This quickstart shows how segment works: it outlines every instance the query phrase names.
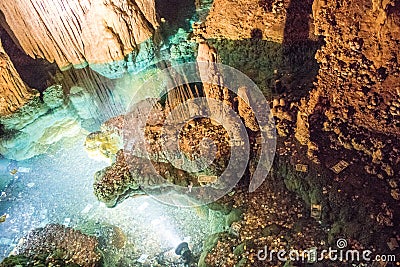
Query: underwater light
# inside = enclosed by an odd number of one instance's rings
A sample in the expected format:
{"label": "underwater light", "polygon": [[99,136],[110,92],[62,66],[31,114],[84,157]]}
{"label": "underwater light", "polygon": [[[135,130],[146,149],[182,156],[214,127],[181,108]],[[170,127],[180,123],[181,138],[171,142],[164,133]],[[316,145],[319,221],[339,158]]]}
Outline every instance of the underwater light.
{"label": "underwater light", "polygon": [[192,258],[192,254],[191,250],[190,250],[187,242],[181,242],[183,243],[179,244],[175,250],[175,253],[181,257],[185,264],[189,264],[191,262]]}
{"label": "underwater light", "polygon": [[164,217],[160,217],[156,219],[151,221],[151,223],[156,231],[164,240],[168,241],[171,246],[173,247],[177,247],[183,240],[179,238],[179,236],[172,231],[173,230],[167,228],[172,228],[169,224],[168,226],[167,219]]}
{"label": "underwater light", "polygon": [[163,235],[165,239],[166,238],[169,242],[171,246],[175,247],[183,241],[176,235],[171,232],[172,231],[166,230]]}

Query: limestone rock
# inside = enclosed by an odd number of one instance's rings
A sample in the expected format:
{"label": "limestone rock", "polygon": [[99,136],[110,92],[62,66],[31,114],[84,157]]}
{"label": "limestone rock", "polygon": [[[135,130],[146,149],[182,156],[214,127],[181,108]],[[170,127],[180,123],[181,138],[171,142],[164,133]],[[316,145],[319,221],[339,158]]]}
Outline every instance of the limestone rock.
{"label": "limestone rock", "polygon": [[62,87],[56,85],[51,87],[43,93],[43,100],[38,96],[33,97],[30,101],[13,113],[6,116],[0,117],[0,122],[3,126],[3,133],[0,137],[0,154],[8,159],[21,160],[27,159],[47,152],[51,145],[55,150],[58,145],[68,145],[67,140],[73,141],[82,134],[88,134],[81,128],[81,119],[74,109],[64,103]]}
{"label": "limestone rock", "polygon": [[169,163],[154,162],[147,159],[129,155],[122,150],[119,150],[116,156],[116,160],[112,165],[100,171],[95,174],[94,192],[98,199],[103,202],[109,207],[113,207],[118,203],[122,202],[126,197],[142,195],[146,193],[141,189],[144,187],[161,193],[164,188],[170,184],[178,185],[186,188],[191,181],[193,185],[197,184],[195,177],[186,172],[176,168]]}
{"label": "limestone rock", "polygon": [[9,115],[17,110],[32,99],[32,98],[39,93],[34,90],[29,89],[24,83],[15,68],[9,57],[4,50],[4,49],[0,40],[0,116]]}
{"label": "limestone rock", "polygon": [[[54,266],[60,265],[60,260],[63,265],[73,265],[93,267],[98,266],[101,258],[101,256],[98,251],[98,241],[96,237],[88,236],[77,230],[57,224],[49,224],[43,228],[39,228],[31,231],[25,238],[21,239],[20,243],[14,250],[14,254],[32,258],[31,262],[35,261],[35,264],[40,264]],[[40,255],[44,256],[43,263],[40,263]]]}
{"label": "limestone rock", "polygon": [[85,143],[85,148],[90,158],[100,160],[104,160],[109,163],[111,163],[114,157],[118,150],[122,148],[122,141],[119,135],[115,133],[109,132],[102,132],[94,132],[87,136]]}
{"label": "limestone rock", "polygon": [[74,0],[39,1],[35,0],[18,0],[13,2],[1,1],[0,6],[9,27],[3,27],[10,29],[24,51],[32,57],[44,58],[51,62],[56,62],[61,69],[67,69],[70,65],[81,66],[91,64],[107,63],[120,60],[130,53],[138,50],[138,45],[152,37],[158,25],[155,9],[155,4],[153,0],[137,0],[133,1],[123,0],[86,0],[82,1]]}
{"label": "limestone rock", "polygon": [[59,107],[64,104],[64,94],[62,86],[56,84],[46,89],[43,94],[43,100],[46,105],[51,108],[55,108]]}
{"label": "limestone rock", "polygon": [[253,131],[259,131],[259,127],[255,117],[255,115],[250,105],[254,102],[250,102],[251,100],[249,99],[250,97],[248,90],[244,87],[240,87],[238,91],[238,111],[239,115],[244,121],[246,127]]}
{"label": "limestone rock", "polygon": [[67,139],[73,139],[81,134],[85,134],[81,127],[80,122],[77,117],[73,117],[73,114],[68,114],[69,112],[63,112],[59,110],[37,117],[31,124],[27,125],[18,131],[11,132],[12,134],[7,133],[0,138],[0,154],[7,158],[17,160],[24,160],[44,153],[48,151],[50,145],[54,145]]}
{"label": "limestone rock", "polygon": [[321,67],[319,72],[317,88],[323,96],[329,98],[329,104],[325,111],[331,113],[330,120],[342,118],[352,124],[384,134],[391,134],[399,136],[400,119],[396,100],[400,98],[400,93],[398,86],[400,81],[399,72],[399,64],[400,50],[398,44],[400,40],[400,20],[399,3],[395,1],[384,1],[380,0],[372,1],[350,1],[346,0],[339,6],[330,1],[316,1],[313,7],[315,29],[316,33],[325,36],[326,45],[317,52],[316,57]]}
{"label": "limestone rock", "polygon": [[[225,105],[230,106],[232,105],[232,98],[228,88],[225,88],[223,78],[219,71],[216,67],[215,63],[219,63],[218,55],[215,49],[206,42],[202,41],[199,45],[198,51],[197,62],[200,62],[200,68],[199,70],[201,78],[203,82],[203,89],[205,94],[207,98],[211,98],[220,101],[222,101]],[[213,81],[213,84],[208,83],[204,81]],[[212,103],[209,103],[211,106],[212,109]]]}
{"label": "limestone rock", "polygon": [[205,31],[201,34],[206,38],[214,38],[216,39],[225,38],[233,40],[247,39],[251,38],[256,28],[261,34],[261,38],[269,38],[274,41],[283,42],[283,38],[285,26],[285,14],[283,8],[278,16],[276,16],[271,12],[265,12],[262,5],[258,3],[262,1],[249,1],[243,0],[235,1],[215,0],[209,14],[205,22]]}

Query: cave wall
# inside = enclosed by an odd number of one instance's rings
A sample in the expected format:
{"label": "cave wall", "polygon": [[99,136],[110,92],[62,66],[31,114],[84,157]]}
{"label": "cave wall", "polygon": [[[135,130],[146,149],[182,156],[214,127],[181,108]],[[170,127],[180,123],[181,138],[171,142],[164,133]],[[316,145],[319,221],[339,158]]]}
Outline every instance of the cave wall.
{"label": "cave wall", "polygon": [[12,34],[26,53],[32,57],[44,58],[51,62],[56,62],[61,69],[65,69],[72,65],[100,64],[120,60],[133,51],[137,50],[139,44],[152,37],[158,25],[154,0],[108,0],[104,1],[98,0],[59,0],[51,1],[29,0],[17,0],[15,1],[0,1],[0,9],[3,13],[7,23],[4,28],[11,30]]}
{"label": "cave wall", "polygon": [[316,58],[320,65],[320,69],[315,94],[326,99],[325,106],[325,114],[330,122],[340,120],[348,124],[363,128],[374,132],[399,136],[400,120],[400,78],[399,74],[400,42],[400,1],[369,0],[355,1],[328,1],[314,0],[313,13],[316,34],[325,36],[326,45],[316,53]]}
{"label": "cave wall", "polygon": [[29,88],[25,85],[6,52],[5,52],[2,44],[0,40],[0,116],[8,115],[17,110],[35,96],[37,92]]}

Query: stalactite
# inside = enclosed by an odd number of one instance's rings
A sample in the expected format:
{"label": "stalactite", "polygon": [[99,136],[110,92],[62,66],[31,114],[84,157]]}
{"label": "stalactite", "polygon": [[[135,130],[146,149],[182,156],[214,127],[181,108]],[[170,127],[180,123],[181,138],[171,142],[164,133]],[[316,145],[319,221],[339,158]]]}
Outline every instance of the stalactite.
{"label": "stalactite", "polygon": [[4,50],[0,40],[0,116],[8,115],[16,111],[36,95],[37,92],[27,87],[22,80],[15,68],[9,57]]}
{"label": "stalactite", "polygon": [[98,0],[59,0],[49,1],[27,0],[18,0],[14,1],[0,1],[0,9],[4,14],[7,24],[4,28],[9,29],[19,42],[24,51],[32,57],[44,58],[51,62],[56,62],[61,69],[65,69],[72,65],[108,63],[119,60],[123,60],[126,55],[138,49],[138,45],[151,37],[158,26],[155,11],[155,4],[153,0],[138,0],[134,1],[122,0],[110,0],[106,1]]}
{"label": "stalactite", "polygon": [[92,114],[94,119],[95,118],[101,122],[106,119],[116,116],[125,112],[123,104],[118,97],[113,91],[115,87],[115,81],[104,77],[95,72],[89,68],[82,69],[72,69],[62,73],[62,85],[68,96],[72,87],[82,87],[82,91],[90,96],[90,101],[86,105],[93,105],[98,114]]}

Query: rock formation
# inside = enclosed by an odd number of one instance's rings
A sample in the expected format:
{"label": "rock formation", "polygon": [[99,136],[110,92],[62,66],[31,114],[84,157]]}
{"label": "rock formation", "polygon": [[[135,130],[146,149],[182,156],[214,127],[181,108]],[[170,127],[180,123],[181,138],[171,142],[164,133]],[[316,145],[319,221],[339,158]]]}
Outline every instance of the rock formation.
{"label": "rock formation", "polygon": [[345,1],[339,6],[328,1],[315,1],[313,13],[316,34],[325,36],[326,44],[315,56],[320,64],[320,70],[316,87],[319,91],[312,94],[318,94],[327,101],[326,115],[330,122],[336,118],[341,119],[352,125],[356,125],[369,130],[385,134],[391,134],[399,136],[400,118],[400,109],[398,101],[400,94],[399,84],[400,80],[399,66],[400,50],[398,46],[400,39],[399,3],[394,1]]}
{"label": "rock formation", "polygon": [[[214,99],[223,102],[224,105],[231,106],[233,101],[232,94],[229,89],[224,87],[224,82],[223,77],[217,68],[219,68],[214,64],[219,62],[218,56],[215,49],[203,40],[199,44],[197,60],[200,64],[199,63],[200,70],[199,68],[201,79],[204,81],[212,80],[215,84],[210,84],[207,82],[203,82],[203,88],[205,95],[208,99]],[[214,105],[209,102],[210,109]]]}
{"label": "rock formation", "polygon": [[273,9],[266,11],[262,3],[264,1],[249,1],[243,0],[235,1],[215,0],[209,14],[205,20],[202,35],[208,39],[224,39],[235,40],[255,38],[266,39],[282,43],[284,35],[286,10],[285,6],[289,5],[290,1],[274,1]]}
{"label": "rock formation", "polygon": [[[286,187],[302,197],[307,204],[318,203],[322,205],[322,223],[332,226],[327,234],[330,243],[340,236],[345,236],[350,240],[349,247],[368,247],[387,252],[386,242],[398,227],[394,219],[398,208],[400,163],[399,130],[400,125],[399,108],[399,43],[400,39],[399,22],[399,1],[349,1],[315,0],[311,11],[311,1],[279,1],[273,0],[251,1],[215,1],[209,15],[204,23],[194,26],[199,38],[206,39],[214,47],[222,62],[240,69],[260,85],[265,79],[258,83],[258,77],[267,73],[262,69],[275,70],[273,76],[277,96],[273,96],[272,110],[280,138],[275,161],[280,164],[286,161],[284,167],[277,167],[272,174],[283,179]],[[230,234],[214,243],[214,252],[205,259],[209,266],[238,265],[264,266],[264,262],[248,262],[259,246],[246,243],[245,247],[249,248],[246,259],[239,258],[244,253],[231,249],[241,244],[231,245],[235,238]],[[319,70],[314,85],[308,83],[314,79],[311,75],[298,75],[307,72],[285,73],[287,55],[295,58],[311,51],[290,45],[294,42],[301,41],[307,46],[307,35],[311,41],[316,40],[315,35],[319,35],[326,41],[316,54]],[[257,214],[251,223],[246,222],[249,215],[231,232],[236,232],[247,225],[252,226],[263,220]],[[294,61],[304,70],[309,68],[311,61]],[[338,163],[351,165],[337,173],[333,170]],[[290,80],[301,79],[300,84],[306,85],[300,91]],[[274,40],[274,45],[263,46],[264,39]],[[360,231],[355,231],[355,225],[363,225]],[[274,236],[268,231],[265,241]],[[263,63],[257,68],[253,67],[257,61]],[[371,232],[380,232],[379,236],[371,236]],[[271,56],[273,64],[265,64]],[[254,20],[258,13],[263,19]],[[295,12],[296,6],[305,8]],[[257,3],[265,10],[262,14]],[[277,6],[284,9],[276,12]],[[279,21],[286,16],[286,22]],[[227,251],[221,258],[221,251]],[[276,32],[272,31],[280,23]],[[280,51],[279,43],[284,43]],[[299,31],[303,28],[311,31]],[[296,51],[285,55],[290,50]]]}
{"label": "rock formation", "polygon": [[[226,167],[230,153],[229,138],[223,127],[217,123],[205,118],[196,119],[183,124],[179,120],[175,122],[165,121],[164,107],[158,103],[148,117],[139,116],[134,112],[124,116],[114,117],[103,124],[100,132],[90,134],[86,140],[86,148],[90,154],[101,154],[112,160],[112,165],[95,173],[94,191],[97,198],[111,208],[129,196],[142,195],[146,193],[161,194],[169,191],[174,186],[181,187],[173,189],[177,193],[185,193],[192,187],[200,187],[200,174],[206,174],[210,176],[219,175]],[[124,148],[115,153],[117,139],[125,141]],[[215,182],[215,186],[221,186],[225,181],[202,181],[206,183]],[[205,139],[213,143],[212,149]],[[180,129],[177,136],[175,136],[176,129]],[[144,133],[144,140],[139,139]],[[200,171],[189,171],[200,168]],[[130,142],[134,142],[130,148]],[[138,110],[140,111],[140,102]]]}
{"label": "rock formation", "polygon": [[139,44],[152,37],[158,25],[155,9],[155,4],[153,0],[137,0],[133,1],[123,0],[109,0],[105,1],[95,0],[76,1],[76,0],[44,2],[35,0],[26,1],[20,0],[12,2],[0,2],[0,9],[3,13],[7,23],[4,28],[8,29],[11,36],[14,36],[23,50],[32,57],[44,58],[51,62],[56,62],[61,69],[67,69],[70,65],[83,66],[87,64],[99,64],[122,60],[133,51],[138,51]]}
{"label": "rock formation", "polygon": [[81,119],[76,110],[65,102],[65,98],[62,86],[58,85],[53,85],[43,92],[43,97],[35,96],[28,102],[17,110],[9,115],[0,117],[3,133],[0,139],[0,154],[7,158],[17,160],[24,160],[43,153],[47,151],[50,145],[66,145],[69,141],[73,140],[85,132],[81,126]]}
{"label": "rock formation", "polygon": [[16,111],[26,103],[30,101],[33,97],[38,95],[38,92],[27,87],[19,75],[9,57],[4,50],[4,49],[0,40],[0,116],[8,115]]}
{"label": "rock formation", "polygon": [[50,224],[42,228],[36,229],[31,232],[24,238],[20,242],[14,250],[12,254],[18,256],[10,256],[9,258],[5,259],[2,266],[14,266],[13,261],[18,262],[18,258],[21,263],[26,261],[26,266],[42,264],[46,266],[63,266],[68,265],[86,266],[90,267],[99,266],[101,256],[97,251],[98,242],[96,238],[85,235],[79,231],[60,225],[54,224]]}
{"label": "rock formation", "polygon": [[[320,69],[315,87],[310,93],[308,98],[300,101],[298,108],[295,136],[300,143],[308,146],[310,157],[316,160],[317,151],[323,147],[329,146],[335,150],[342,148],[359,152],[368,174],[372,174],[389,182],[392,176],[399,172],[398,165],[398,150],[397,141],[399,137],[400,121],[400,89],[398,85],[400,81],[399,64],[400,50],[398,46],[400,39],[400,12],[398,1],[344,1],[340,6],[328,1],[315,1],[313,7],[313,14],[316,34],[325,36],[326,44],[317,52],[316,57],[320,65]],[[397,193],[392,190],[392,197],[398,199]]]}
{"label": "rock formation", "polygon": [[168,188],[168,183],[186,188],[191,184],[198,185],[198,183],[193,176],[182,170],[175,168],[172,164],[168,163],[150,161],[144,158],[129,155],[122,150],[117,153],[115,162],[111,166],[99,171],[95,174],[94,191],[97,198],[109,207],[113,207],[128,197],[133,197],[143,195],[151,191],[143,191],[143,188],[150,189],[153,194],[161,193]]}

